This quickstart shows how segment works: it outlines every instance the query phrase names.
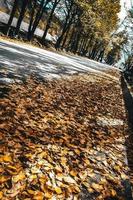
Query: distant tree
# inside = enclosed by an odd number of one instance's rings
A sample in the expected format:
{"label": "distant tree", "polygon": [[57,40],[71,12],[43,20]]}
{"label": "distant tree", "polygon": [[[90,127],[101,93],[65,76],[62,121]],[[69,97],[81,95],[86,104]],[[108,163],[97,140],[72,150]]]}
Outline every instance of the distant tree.
{"label": "distant tree", "polygon": [[115,34],[110,43],[110,49],[108,50],[106,55],[107,55],[105,60],[107,64],[113,65],[113,64],[117,63],[120,58],[122,49],[124,48],[124,46],[127,42],[127,36],[124,30],[123,32],[122,32]]}

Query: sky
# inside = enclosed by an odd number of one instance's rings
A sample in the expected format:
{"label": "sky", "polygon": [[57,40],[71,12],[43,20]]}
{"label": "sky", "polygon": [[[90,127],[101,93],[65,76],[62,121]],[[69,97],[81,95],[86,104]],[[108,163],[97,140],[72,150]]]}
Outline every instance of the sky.
{"label": "sky", "polygon": [[121,22],[125,17],[127,13],[126,14],[126,9],[124,8],[130,9],[131,7],[131,1],[133,2],[133,0],[125,0],[120,0],[121,6],[121,13],[120,11],[119,15]]}

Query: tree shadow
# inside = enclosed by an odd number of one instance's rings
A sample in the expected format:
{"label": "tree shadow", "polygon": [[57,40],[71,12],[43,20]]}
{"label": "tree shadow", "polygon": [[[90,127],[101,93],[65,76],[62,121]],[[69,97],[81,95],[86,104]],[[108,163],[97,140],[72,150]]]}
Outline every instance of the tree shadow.
{"label": "tree shadow", "polygon": [[91,73],[90,68],[95,69],[100,69],[98,65],[94,67],[94,63],[92,63],[87,60],[83,60],[79,57],[77,58],[70,56],[63,56],[52,52],[48,52],[40,49],[40,52],[37,48],[34,52],[31,48],[28,49],[24,47],[12,45],[13,44],[8,44],[1,42],[0,43],[0,74],[2,70],[7,72],[6,78],[13,79],[17,80],[16,79],[21,81],[22,79],[27,77],[31,75],[35,75],[45,79],[48,77],[49,78],[58,78],[63,76],[64,75],[68,76],[77,74],[90,73]]}

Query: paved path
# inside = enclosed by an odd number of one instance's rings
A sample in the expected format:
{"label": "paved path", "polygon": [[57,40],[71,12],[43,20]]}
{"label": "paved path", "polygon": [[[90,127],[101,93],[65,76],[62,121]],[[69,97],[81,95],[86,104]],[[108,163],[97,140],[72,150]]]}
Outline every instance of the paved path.
{"label": "paved path", "polygon": [[103,75],[108,71],[106,70],[112,68],[112,67],[90,60],[89,59],[76,56],[65,56],[52,52],[48,51],[35,47],[33,47],[29,45],[25,45],[15,44],[11,42],[0,40],[0,81],[4,81],[19,80],[29,75],[34,74],[37,76],[40,76],[48,78],[56,78],[60,77],[64,75],[70,75],[80,73],[93,72],[97,72]]}

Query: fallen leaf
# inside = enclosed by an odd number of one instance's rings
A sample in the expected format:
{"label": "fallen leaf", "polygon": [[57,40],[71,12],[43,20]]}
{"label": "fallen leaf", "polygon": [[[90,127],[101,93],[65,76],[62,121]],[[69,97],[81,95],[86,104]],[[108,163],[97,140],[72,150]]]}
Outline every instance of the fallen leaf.
{"label": "fallen leaf", "polygon": [[4,155],[0,157],[0,162],[12,162],[12,157],[9,155]]}
{"label": "fallen leaf", "polygon": [[44,198],[44,193],[39,191],[36,191],[34,196],[33,197],[34,200],[43,200]]}
{"label": "fallen leaf", "polygon": [[0,199],[4,198],[3,197],[3,193],[4,192],[0,191]]}
{"label": "fallen leaf", "polygon": [[113,189],[112,188],[111,193],[113,197],[116,196],[117,192]]}
{"label": "fallen leaf", "polygon": [[78,172],[77,172],[73,170],[71,170],[70,173],[70,175],[74,177],[77,176]]}
{"label": "fallen leaf", "polygon": [[60,187],[56,187],[55,190],[55,191],[57,194],[61,194],[62,192],[61,188]]}
{"label": "fallen leaf", "polygon": [[76,181],[72,178],[69,176],[63,178],[66,183],[72,184],[76,184]]}
{"label": "fallen leaf", "polygon": [[18,175],[14,176],[13,177],[13,182],[15,182],[15,183],[19,181],[23,181],[21,180],[25,179],[25,175],[24,172],[21,171]]}
{"label": "fallen leaf", "polygon": [[92,188],[99,192],[99,191],[103,190],[103,186],[95,183],[92,183],[91,186]]}

